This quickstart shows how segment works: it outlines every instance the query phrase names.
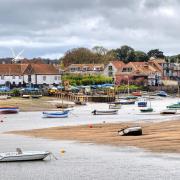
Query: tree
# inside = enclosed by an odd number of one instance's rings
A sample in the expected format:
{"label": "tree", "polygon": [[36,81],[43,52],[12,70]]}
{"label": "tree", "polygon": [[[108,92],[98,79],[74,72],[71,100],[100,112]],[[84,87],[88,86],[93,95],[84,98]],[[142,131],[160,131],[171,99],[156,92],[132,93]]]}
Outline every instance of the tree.
{"label": "tree", "polygon": [[149,59],[147,54],[145,52],[141,51],[137,51],[133,52],[135,53],[135,61],[145,62],[149,60],[147,59]]}
{"label": "tree", "polygon": [[157,58],[165,58],[165,57],[162,51],[159,51],[159,49],[152,49],[154,50],[150,50],[147,54],[150,59],[152,57]]}
{"label": "tree", "polygon": [[69,66],[70,64],[74,64],[91,63],[99,63],[101,59],[100,57],[99,57],[90,50],[86,48],[77,48],[70,50],[66,52],[64,57],[61,59],[65,67]]}
{"label": "tree", "polygon": [[116,57],[116,59],[122,60],[123,62],[128,63],[130,61],[134,61],[135,57],[134,53],[134,49],[126,45],[122,46],[121,47],[114,50],[113,51]]}
{"label": "tree", "polygon": [[92,49],[92,51],[96,54],[103,56],[105,56],[107,54],[108,50],[102,46],[94,46]]}

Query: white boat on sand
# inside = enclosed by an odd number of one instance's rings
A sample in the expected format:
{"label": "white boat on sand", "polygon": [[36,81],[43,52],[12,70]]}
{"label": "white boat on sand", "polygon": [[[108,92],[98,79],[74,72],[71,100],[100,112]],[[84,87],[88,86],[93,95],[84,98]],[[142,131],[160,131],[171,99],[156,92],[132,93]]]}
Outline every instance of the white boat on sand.
{"label": "white boat on sand", "polygon": [[96,110],[92,111],[92,114],[95,115],[113,115],[118,114],[118,110],[109,110],[103,111],[99,110]]}
{"label": "white boat on sand", "polygon": [[5,162],[22,161],[27,161],[42,160],[44,159],[51,154],[49,151],[20,151],[22,150],[18,148],[16,150],[18,151],[14,152],[8,152],[0,153],[0,162]]}

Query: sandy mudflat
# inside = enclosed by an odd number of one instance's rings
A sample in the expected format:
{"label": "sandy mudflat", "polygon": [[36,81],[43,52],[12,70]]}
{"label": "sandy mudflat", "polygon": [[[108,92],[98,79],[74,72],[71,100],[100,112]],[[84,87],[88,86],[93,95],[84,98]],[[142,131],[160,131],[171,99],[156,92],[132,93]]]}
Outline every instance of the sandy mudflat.
{"label": "sandy mudflat", "polygon": [[178,121],[171,121],[152,123],[151,122],[147,123],[140,123],[143,129],[143,136],[118,136],[117,131],[123,127],[135,125],[134,123],[127,123],[109,124],[103,123],[105,124],[100,124],[92,125],[92,129],[87,125],[78,126],[58,127],[44,129],[40,129],[24,131],[19,131],[9,132],[7,133],[16,134],[44,138],[59,140],[74,140],[82,142],[90,142],[98,144],[114,145],[121,146],[133,146],[156,152],[171,152],[180,153],[180,120]]}
{"label": "sandy mudflat", "polygon": [[5,100],[0,100],[0,105],[3,106],[17,106],[19,107],[21,112],[38,111],[52,110],[56,110],[57,109],[55,105],[55,104],[49,102],[54,102],[52,101],[57,100],[57,98],[51,97],[42,97],[38,99],[31,99],[33,98],[25,99],[20,97],[16,97],[14,98],[13,98]]}

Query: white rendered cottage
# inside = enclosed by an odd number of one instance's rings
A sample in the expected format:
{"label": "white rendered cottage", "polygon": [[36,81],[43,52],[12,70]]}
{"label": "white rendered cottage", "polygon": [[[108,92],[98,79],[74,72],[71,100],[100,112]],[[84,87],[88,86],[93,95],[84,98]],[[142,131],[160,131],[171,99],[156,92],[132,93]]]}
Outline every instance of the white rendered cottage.
{"label": "white rendered cottage", "polygon": [[36,63],[38,64],[32,63],[27,63],[23,64],[0,64],[0,85],[5,85],[10,84],[16,86],[21,86],[22,84],[26,84],[43,85],[43,84],[50,85],[55,84],[57,85],[61,83],[61,76],[58,69],[56,69],[53,65],[47,64],[42,64]]}

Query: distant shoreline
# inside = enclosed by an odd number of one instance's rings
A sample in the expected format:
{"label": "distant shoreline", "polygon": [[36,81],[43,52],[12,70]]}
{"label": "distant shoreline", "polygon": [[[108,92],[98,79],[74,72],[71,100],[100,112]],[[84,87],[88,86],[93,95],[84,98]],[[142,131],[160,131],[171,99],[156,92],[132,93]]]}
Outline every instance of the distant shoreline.
{"label": "distant shoreline", "polygon": [[121,146],[133,146],[151,151],[156,152],[180,153],[180,119],[175,121],[169,121],[153,123],[151,122],[145,123],[137,123],[143,127],[143,136],[119,136],[117,132],[120,129],[127,126],[132,126],[138,124],[136,123],[107,123],[87,125],[76,126],[58,127],[31,130],[6,132],[6,133],[11,134],[23,135],[38,138],[44,138],[58,140],[72,140],[82,142],[88,142],[98,144],[110,145]]}

